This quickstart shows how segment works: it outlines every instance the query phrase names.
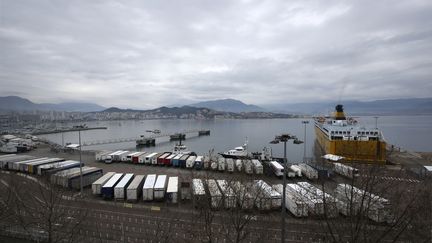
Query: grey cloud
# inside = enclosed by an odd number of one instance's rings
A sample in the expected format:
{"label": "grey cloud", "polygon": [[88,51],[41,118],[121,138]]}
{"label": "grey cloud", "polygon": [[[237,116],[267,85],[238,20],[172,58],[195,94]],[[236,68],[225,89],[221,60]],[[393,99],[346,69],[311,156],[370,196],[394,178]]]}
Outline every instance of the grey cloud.
{"label": "grey cloud", "polygon": [[331,100],[338,95],[341,86],[347,85],[343,96],[364,100],[388,98],[430,96],[432,69],[431,41],[432,3],[428,1],[324,1],[191,1],[186,4],[177,0],[169,3],[161,1],[21,1],[4,0],[0,11],[0,95],[20,94],[37,102],[53,102],[69,100],[93,101],[102,105],[141,108],[222,98],[236,98],[248,103],[261,104]]}

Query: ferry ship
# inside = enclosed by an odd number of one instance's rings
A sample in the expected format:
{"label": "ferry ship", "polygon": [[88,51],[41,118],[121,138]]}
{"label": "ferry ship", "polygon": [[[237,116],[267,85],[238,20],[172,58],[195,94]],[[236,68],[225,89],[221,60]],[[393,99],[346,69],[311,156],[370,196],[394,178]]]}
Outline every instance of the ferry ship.
{"label": "ferry ship", "polygon": [[386,143],[382,134],[377,128],[367,128],[359,126],[354,118],[346,118],[343,108],[343,105],[337,104],[333,116],[327,119],[323,117],[319,117],[315,119],[315,130],[317,143],[321,149],[326,154],[330,154],[342,156],[346,162],[355,162],[377,164],[385,164],[386,160]]}

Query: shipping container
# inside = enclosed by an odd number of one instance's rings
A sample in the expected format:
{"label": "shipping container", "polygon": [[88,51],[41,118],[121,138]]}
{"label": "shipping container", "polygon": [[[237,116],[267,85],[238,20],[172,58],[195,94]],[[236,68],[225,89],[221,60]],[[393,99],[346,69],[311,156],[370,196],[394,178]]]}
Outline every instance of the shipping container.
{"label": "shipping container", "polygon": [[[79,161],[67,160],[65,161],[57,162],[38,166],[37,171],[38,169],[38,175],[44,175],[48,174],[49,175],[57,172],[58,171],[76,167],[78,167],[80,166],[80,162]],[[83,162],[82,165],[84,165]]]}
{"label": "shipping container", "polygon": [[154,197],[153,196],[153,191],[156,180],[156,175],[154,174],[149,174],[151,175],[147,175],[143,186],[143,200],[146,201],[152,201]]}
{"label": "shipping container", "polygon": [[179,160],[179,167],[184,168],[186,167],[186,162],[189,156],[190,155],[183,155]]}
{"label": "shipping container", "polygon": [[172,160],[172,165],[176,167],[179,167],[180,163],[179,162],[180,158],[184,155],[182,154],[176,154]]}
{"label": "shipping container", "polygon": [[216,209],[218,209],[223,206],[223,201],[222,194],[220,191],[216,181],[213,179],[207,179],[206,182],[208,190],[208,192],[210,196],[210,202],[211,208]]}
{"label": "shipping container", "polygon": [[282,177],[284,172],[284,168],[279,162],[275,161],[271,161],[270,164],[271,170],[273,171],[274,175],[276,175],[278,177]]}
{"label": "shipping container", "polygon": [[235,168],[234,164],[234,160],[230,158],[228,158],[224,161],[226,161],[226,168],[228,172],[234,172],[234,168]]}
{"label": "shipping container", "polygon": [[154,200],[162,200],[165,198],[165,194],[167,186],[167,176],[165,175],[159,175],[156,180],[156,181],[154,185]]}
{"label": "shipping container", "polygon": [[235,208],[237,204],[236,197],[235,193],[234,192],[227,181],[225,180],[217,180],[217,183],[221,192],[222,192],[224,204],[224,207],[228,209],[229,208]]}
{"label": "shipping container", "polygon": [[195,207],[200,207],[205,206],[207,205],[206,194],[204,184],[202,180],[200,179],[192,179],[192,193],[193,203]]}
{"label": "shipping container", "polygon": [[195,168],[197,170],[201,170],[203,167],[203,161],[204,157],[202,156],[197,156],[196,160],[195,160],[193,168]]}
{"label": "shipping container", "polygon": [[172,153],[174,154],[172,154],[166,158],[166,162],[168,162],[164,165],[171,165],[169,166],[173,165],[173,159],[178,155],[176,154]]}
{"label": "shipping container", "polygon": [[103,184],[101,189],[101,193],[104,199],[112,199],[114,196],[114,189],[117,184],[121,179],[123,177],[123,173],[116,173],[104,184]]}
{"label": "shipping container", "polygon": [[114,188],[114,198],[117,200],[123,200],[127,199],[126,196],[126,194],[127,188],[132,181],[134,177],[134,174],[130,173],[126,174],[123,177]]}
{"label": "shipping container", "polygon": [[263,167],[260,161],[255,159],[252,159],[253,169],[256,175],[257,174],[263,174]]}
{"label": "shipping container", "polygon": [[166,191],[168,202],[175,203],[179,202],[178,201],[178,185],[179,185],[178,181],[178,177],[169,177],[167,189]]}
{"label": "shipping container", "polygon": [[127,188],[126,193],[126,197],[128,201],[137,201],[140,197],[141,199],[142,190],[145,179],[145,175],[136,175],[132,181]]}
{"label": "shipping container", "polygon": [[101,190],[102,186],[103,185],[116,173],[114,172],[107,172],[107,173],[92,183],[92,193],[95,195],[99,195],[101,194]]}
{"label": "shipping container", "polygon": [[186,168],[191,168],[189,169],[193,168],[193,167],[195,163],[195,161],[197,157],[195,156],[190,156],[186,161]]}

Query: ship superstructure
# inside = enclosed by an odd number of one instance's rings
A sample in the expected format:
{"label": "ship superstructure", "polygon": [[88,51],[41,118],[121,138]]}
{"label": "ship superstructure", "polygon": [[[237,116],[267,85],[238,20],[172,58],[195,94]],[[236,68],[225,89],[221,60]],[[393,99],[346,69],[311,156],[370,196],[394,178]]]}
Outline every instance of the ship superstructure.
{"label": "ship superstructure", "polygon": [[325,154],[332,154],[345,157],[345,161],[371,163],[384,164],[386,160],[386,143],[381,132],[378,128],[368,128],[359,126],[355,120],[351,118],[346,119],[342,104],[337,104],[335,114],[329,119],[321,117],[315,119],[315,129],[317,142]]}

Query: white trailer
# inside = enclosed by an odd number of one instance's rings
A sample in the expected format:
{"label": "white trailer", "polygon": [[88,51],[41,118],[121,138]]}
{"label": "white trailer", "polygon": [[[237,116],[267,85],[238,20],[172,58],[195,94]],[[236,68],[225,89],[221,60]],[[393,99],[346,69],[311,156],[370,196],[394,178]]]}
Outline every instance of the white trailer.
{"label": "white trailer", "polygon": [[169,202],[173,203],[177,203],[178,201],[178,185],[179,185],[178,181],[178,177],[169,177],[168,182],[167,190],[166,191],[167,197]]}
{"label": "white trailer", "polygon": [[157,178],[157,179],[154,186],[154,200],[162,200],[165,198],[165,194],[167,186],[167,176],[165,175],[159,175]]}
{"label": "white trailer", "polygon": [[330,218],[332,217],[336,217],[338,214],[337,200],[332,196],[330,194],[326,193],[319,188],[307,182],[298,182],[298,186],[299,185],[308,191],[313,195],[315,196],[315,198],[323,200],[323,205],[327,214],[326,216]]}
{"label": "white trailer", "polygon": [[291,165],[290,168],[295,174],[295,176],[300,177],[302,176],[301,172],[301,168],[299,166],[295,165]]}
{"label": "white trailer", "polygon": [[156,174],[151,174],[147,176],[143,186],[143,200],[146,201],[152,201],[154,197],[153,196],[153,191],[156,179]]}
{"label": "white trailer", "polygon": [[100,195],[101,193],[101,189],[102,185],[106,183],[115,173],[116,172],[107,172],[107,173],[94,182],[92,184],[92,193],[95,195]]}
{"label": "white trailer", "polygon": [[34,162],[37,162],[42,161],[48,159],[47,157],[42,157],[44,158],[39,158],[35,159],[27,160],[22,161],[13,163],[13,170],[18,171],[26,172],[25,171],[26,167],[27,169],[27,164]]}
{"label": "white trailer", "polygon": [[284,168],[281,164],[276,161],[271,161],[270,164],[270,166],[274,174],[278,177],[282,177],[284,172]]}
{"label": "white trailer", "polygon": [[390,204],[388,200],[379,196],[375,195],[371,193],[348,184],[338,184],[338,185],[335,191],[335,196],[338,200],[338,205],[339,211],[343,214],[348,216],[351,214],[355,215],[361,210],[372,220],[376,222],[392,222],[392,215],[390,211]]}
{"label": "white trailer", "polygon": [[186,161],[186,168],[193,168],[195,161],[197,157],[195,156],[190,156]]}
{"label": "white trailer", "polygon": [[203,168],[206,169],[210,168],[210,160],[209,156],[204,156],[203,163]]}
{"label": "white trailer", "polygon": [[136,175],[133,180],[129,185],[126,190],[126,197],[128,201],[137,201],[141,196],[145,175]]}
{"label": "white trailer", "polygon": [[193,167],[198,170],[199,170],[203,168],[204,156],[197,156],[196,161],[195,159],[194,165]]}
{"label": "white trailer", "polygon": [[1,160],[1,161],[0,165],[2,169],[8,169],[9,167],[9,163],[12,162],[21,161],[25,160],[36,159],[36,157],[25,155],[12,155],[9,157],[3,157]]}
{"label": "white trailer", "polygon": [[357,177],[359,176],[359,172],[358,169],[355,168],[341,163],[333,163],[334,165],[334,171],[339,174],[341,175],[353,179],[351,178]]}
{"label": "white trailer", "polygon": [[144,164],[145,162],[146,157],[150,154],[146,152],[142,152],[144,153],[142,154],[138,157],[138,163],[140,164]]}
{"label": "white trailer", "polygon": [[114,162],[115,160],[116,162],[115,157],[115,156],[119,154],[125,152],[122,150],[118,150],[120,151],[116,151],[111,153],[107,155],[103,155],[105,156],[105,158],[104,162],[109,164],[110,163]]}
{"label": "white trailer", "polygon": [[318,171],[312,167],[307,164],[303,163],[301,163],[297,165],[300,169],[302,174],[306,176],[309,180],[314,180],[318,179]]}
{"label": "white trailer", "polygon": [[202,180],[200,179],[192,179],[192,187],[193,203],[195,207],[204,206],[205,206],[206,200],[206,194],[204,185]]}
{"label": "white trailer", "polygon": [[114,198],[117,200],[125,200],[126,198],[126,190],[129,185],[132,181],[134,177],[134,174],[130,173],[126,174],[125,174],[123,178],[118,183],[115,187],[114,190]]}
{"label": "white trailer", "polygon": [[226,162],[225,158],[221,157],[219,157],[218,160],[218,171],[225,171],[226,166]]}
{"label": "white trailer", "polygon": [[227,208],[235,208],[237,203],[236,200],[236,196],[234,192],[226,180],[217,180],[217,183],[221,192],[222,192],[224,203],[224,207]]}
{"label": "white trailer", "polygon": [[125,153],[121,155],[121,162],[131,162],[132,160],[132,156],[140,152],[127,152],[129,153]]}
{"label": "white trailer", "polygon": [[228,158],[226,159],[226,163],[227,171],[230,172],[234,172],[234,168],[235,168],[234,164],[234,160],[230,158]]}
{"label": "white trailer", "polygon": [[110,154],[111,153],[113,152],[111,151],[103,150],[105,151],[100,151],[95,154],[95,161],[105,161],[106,155]]}
{"label": "white trailer", "polygon": [[[261,196],[262,201],[260,206],[259,207],[260,209],[275,209],[280,208],[281,204],[281,194],[274,189],[268,184],[262,180],[258,180],[254,182],[257,187],[262,193],[262,198]],[[270,208],[268,208],[269,206],[267,205],[269,200],[270,206]]]}
{"label": "white trailer", "polygon": [[[286,197],[285,206],[294,216],[299,217],[307,217],[308,215],[308,209],[309,207],[305,200],[298,192],[301,188],[299,185],[295,184],[288,184],[286,187]],[[282,184],[278,184],[276,188],[281,194],[283,190],[282,186]]]}
{"label": "white trailer", "polygon": [[253,165],[251,160],[246,160],[242,161],[244,162],[244,167],[246,174],[252,174],[253,172]]}
{"label": "white trailer", "polygon": [[299,185],[295,184],[287,184],[287,189],[289,186],[293,190],[300,196],[303,203],[307,205],[308,209],[308,214],[319,215],[324,215],[324,207],[322,198],[319,198],[315,195],[314,195],[310,192]]}
{"label": "white trailer", "polygon": [[42,165],[38,167],[38,175],[43,175],[47,173],[54,173],[58,171],[67,169],[69,168],[78,167],[80,166],[80,162],[79,161],[67,160],[66,161],[58,162],[47,164]]}
{"label": "white trailer", "polygon": [[235,165],[238,172],[242,172],[242,166],[243,168],[242,164],[243,166],[242,160],[238,159],[235,161]]}
{"label": "white trailer", "polygon": [[223,206],[223,201],[222,194],[219,189],[217,183],[214,179],[209,179],[207,180],[206,181],[208,190],[210,197],[211,204],[211,208],[216,209],[221,208],[219,207]]}
{"label": "white trailer", "polygon": [[158,153],[154,152],[155,153],[152,153],[148,155],[145,156],[144,163],[147,164],[153,164],[153,160],[156,156]]}
{"label": "white trailer", "polygon": [[252,188],[250,185],[246,186],[242,184],[242,183],[238,181],[234,181],[230,185],[233,191],[236,196],[237,205],[242,209],[247,209],[245,210],[253,209],[254,205],[255,198],[253,197]]}
{"label": "white trailer", "polygon": [[252,159],[253,169],[256,175],[257,174],[263,174],[263,167],[260,161],[255,159]]}

